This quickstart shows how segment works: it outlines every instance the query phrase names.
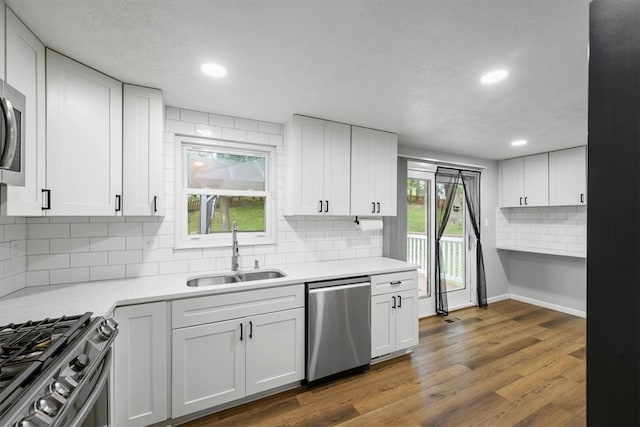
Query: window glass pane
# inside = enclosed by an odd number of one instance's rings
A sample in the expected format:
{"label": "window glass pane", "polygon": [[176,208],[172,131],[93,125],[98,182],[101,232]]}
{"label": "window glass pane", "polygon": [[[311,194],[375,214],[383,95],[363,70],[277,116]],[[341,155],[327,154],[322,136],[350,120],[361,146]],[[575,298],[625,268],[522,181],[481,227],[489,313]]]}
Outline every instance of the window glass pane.
{"label": "window glass pane", "polygon": [[206,195],[188,194],[187,199],[187,217],[188,235],[223,233],[231,232],[231,225],[234,220],[237,221],[239,232],[265,232],[265,211],[266,197],[251,197]]}
{"label": "window glass pane", "polygon": [[188,169],[188,188],[196,188],[260,191],[265,191],[265,157],[212,152],[189,149],[187,153]]}

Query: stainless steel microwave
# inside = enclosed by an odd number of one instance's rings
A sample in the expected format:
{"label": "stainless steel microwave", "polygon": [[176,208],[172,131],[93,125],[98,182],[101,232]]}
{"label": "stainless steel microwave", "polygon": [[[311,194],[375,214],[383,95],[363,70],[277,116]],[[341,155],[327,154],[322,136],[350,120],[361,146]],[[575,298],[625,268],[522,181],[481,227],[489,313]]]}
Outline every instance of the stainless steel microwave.
{"label": "stainless steel microwave", "polygon": [[4,92],[0,98],[0,183],[19,186],[25,186],[25,153],[24,132],[26,112],[26,101],[25,96],[7,83],[0,80]]}

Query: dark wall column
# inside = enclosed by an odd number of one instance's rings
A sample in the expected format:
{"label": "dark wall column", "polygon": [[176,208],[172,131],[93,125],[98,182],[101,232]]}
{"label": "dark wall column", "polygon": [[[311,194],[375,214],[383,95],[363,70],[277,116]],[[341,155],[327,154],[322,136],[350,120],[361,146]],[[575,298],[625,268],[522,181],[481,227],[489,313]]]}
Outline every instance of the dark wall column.
{"label": "dark wall column", "polygon": [[590,6],[589,117],[588,151],[587,324],[587,421],[589,426],[640,425],[640,128],[640,0],[594,0]]}

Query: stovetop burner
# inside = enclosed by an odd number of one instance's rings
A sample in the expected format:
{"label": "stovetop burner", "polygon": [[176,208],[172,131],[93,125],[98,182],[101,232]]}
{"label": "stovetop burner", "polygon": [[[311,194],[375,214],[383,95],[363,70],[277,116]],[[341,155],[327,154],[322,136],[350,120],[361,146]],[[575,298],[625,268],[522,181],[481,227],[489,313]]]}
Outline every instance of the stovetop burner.
{"label": "stovetop burner", "polygon": [[65,316],[55,319],[46,319],[36,322],[30,321],[20,324],[10,324],[0,327],[0,406],[9,401],[9,397],[28,385],[36,376],[52,362],[59,353],[77,337],[90,322],[92,313],[88,312],[82,315],[74,316]]}

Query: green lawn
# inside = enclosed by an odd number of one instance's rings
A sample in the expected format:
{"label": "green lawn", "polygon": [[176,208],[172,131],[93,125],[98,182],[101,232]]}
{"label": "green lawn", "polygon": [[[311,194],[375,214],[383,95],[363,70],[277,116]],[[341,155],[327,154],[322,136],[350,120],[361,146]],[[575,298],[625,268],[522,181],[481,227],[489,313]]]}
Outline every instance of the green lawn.
{"label": "green lawn", "polygon": [[[424,232],[425,222],[424,213],[424,209],[423,205],[419,205],[409,204],[408,207],[408,228],[409,232]],[[462,224],[451,224],[451,221],[445,229],[445,235],[452,236],[462,236]]]}
{"label": "green lawn", "polygon": [[[264,203],[261,199],[260,201],[244,202],[242,206],[230,206],[229,210],[230,224],[233,220],[237,221],[239,231],[265,231]],[[197,234],[199,230],[200,212],[197,210],[188,212],[188,234]],[[212,232],[228,232],[228,230],[221,230],[220,227],[221,216],[219,211],[216,211],[212,223]]]}

